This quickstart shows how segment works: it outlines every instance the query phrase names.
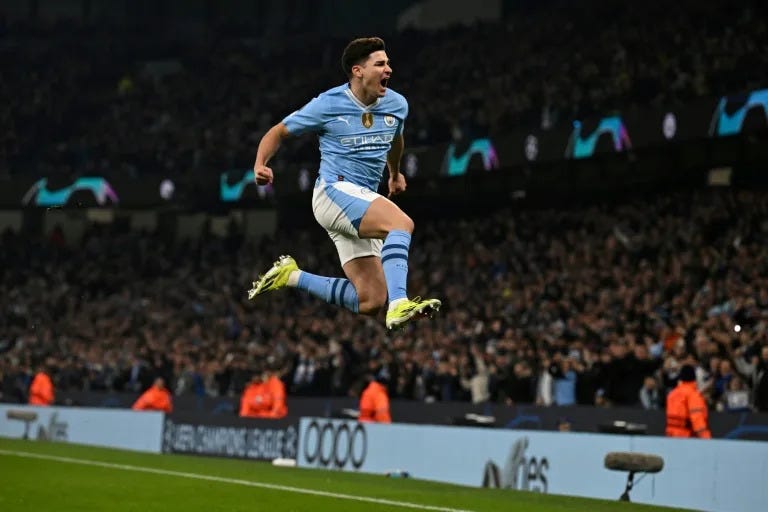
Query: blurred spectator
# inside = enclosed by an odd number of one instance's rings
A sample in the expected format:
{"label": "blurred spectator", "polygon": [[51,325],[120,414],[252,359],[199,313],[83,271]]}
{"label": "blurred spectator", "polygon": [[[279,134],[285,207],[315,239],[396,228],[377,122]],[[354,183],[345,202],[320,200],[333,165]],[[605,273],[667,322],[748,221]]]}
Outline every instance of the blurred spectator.
{"label": "blurred spectator", "polygon": [[163,378],[156,378],[153,383],[133,404],[132,409],[138,411],[162,411],[168,413],[172,412],[172,400],[170,392],[166,388],[165,383]]}
{"label": "blurred spectator", "polygon": [[533,403],[535,400],[535,389],[536,385],[529,363],[522,361],[514,364],[513,369],[511,374],[505,376],[500,382],[501,392],[505,402],[511,405]]}
{"label": "blurred spectator", "polygon": [[28,402],[30,405],[43,406],[49,406],[53,405],[55,396],[54,387],[52,380],[50,376],[50,371],[46,364],[41,364],[38,368],[37,372],[32,380],[29,389],[29,398]]}
{"label": "blurred spectator", "polygon": [[706,402],[696,386],[695,369],[690,365],[685,365],[681,368],[678,386],[667,395],[666,412],[667,420],[666,435],[673,437],[688,437],[711,438],[711,433],[708,426],[708,416]]}
{"label": "blurred spectator", "polygon": [[643,386],[640,391],[639,399],[643,409],[652,410],[660,409],[662,405],[662,397],[659,391],[657,382],[655,378],[651,376],[647,376],[644,380]]}
{"label": "blurred spectator", "polygon": [[358,421],[363,422],[392,423],[391,418],[389,400],[386,387],[386,381],[382,380],[378,381],[372,378],[369,383],[360,396]]}
{"label": "blurred spectator", "polygon": [[571,423],[569,419],[562,417],[564,418],[559,418],[556,423],[557,430],[561,432],[570,432],[572,429]]}
{"label": "blurred spectator", "polygon": [[475,404],[483,403],[487,402],[490,397],[489,380],[489,371],[482,354],[477,346],[473,345],[470,350],[471,352],[471,363],[469,360],[462,366],[461,379],[461,384],[464,389],[470,391],[471,402]]}
{"label": "blurred spectator", "polygon": [[754,375],[754,404],[757,410],[764,412],[768,412],[768,345],[762,347],[761,354],[759,361],[756,361]]}
{"label": "blurred spectator", "polygon": [[711,397],[713,401],[717,402],[730,387],[730,383],[734,378],[730,361],[725,359],[719,361],[719,365],[715,374]]}
{"label": "blurred spectator", "polygon": [[269,409],[263,417],[277,419],[285,417],[288,413],[286,398],[286,388],[280,377],[280,372],[272,368],[268,373],[268,377],[265,384],[266,391],[269,396],[267,401],[270,405]]}
{"label": "blurred spectator", "polygon": [[579,405],[595,405],[598,397],[598,392],[604,388],[605,384],[604,363],[588,349],[584,349],[582,355],[582,360],[578,360],[574,359],[574,369],[576,372],[576,400]]}
{"label": "blurred spectator", "polygon": [[744,383],[743,379],[737,375],[733,375],[732,379],[730,379],[727,388],[716,405],[717,411],[736,412],[746,412],[751,410],[750,403],[750,394]]}
{"label": "blurred spectator", "polygon": [[317,389],[316,382],[316,372],[319,367],[318,362],[314,356],[314,347],[310,346],[301,345],[295,360],[293,373],[291,379],[292,383],[291,390],[294,394],[301,395],[309,395],[314,393]]}
{"label": "blurred spectator", "polygon": [[572,368],[572,362],[570,358],[563,357],[558,352],[554,358],[549,370],[553,378],[554,393],[554,404],[560,406],[575,405],[576,401],[576,390],[577,374]]}
{"label": "blurred spectator", "polygon": [[537,384],[535,402],[536,405],[547,406],[552,405],[554,401],[553,392],[553,378],[550,369],[550,360],[545,358],[541,360],[541,364],[537,378]]}
{"label": "blurred spectator", "polygon": [[262,374],[259,372],[254,372],[250,382],[246,387],[241,397],[239,415],[241,417],[263,417],[269,413],[272,409],[271,396]]}
{"label": "blurred spectator", "polygon": [[659,366],[660,361],[651,359],[645,346],[641,344],[635,345],[631,353],[625,343],[617,342],[610,346],[612,359],[606,368],[609,383],[607,393],[608,399],[614,404],[619,405],[632,406],[637,404],[639,399],[638,390],[642,387],[645,377],[653,374]]}

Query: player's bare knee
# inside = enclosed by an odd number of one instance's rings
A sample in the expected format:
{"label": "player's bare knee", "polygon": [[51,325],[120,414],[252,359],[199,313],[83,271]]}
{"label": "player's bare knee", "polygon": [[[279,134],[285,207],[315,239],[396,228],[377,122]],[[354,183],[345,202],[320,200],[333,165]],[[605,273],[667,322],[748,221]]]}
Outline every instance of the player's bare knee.
{"label": "player's bare knee", "polygon": [[402,213],[400,217],[396,220],[396,225],[393,229],[405,231],[409,233],[413,233],[415,225],[412,219],[406,214]]}

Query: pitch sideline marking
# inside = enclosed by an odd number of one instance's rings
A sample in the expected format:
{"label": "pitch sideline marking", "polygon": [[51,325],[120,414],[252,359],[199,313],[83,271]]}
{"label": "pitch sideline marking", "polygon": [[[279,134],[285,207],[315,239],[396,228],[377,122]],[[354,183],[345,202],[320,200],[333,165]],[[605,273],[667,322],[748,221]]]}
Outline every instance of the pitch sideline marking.
{"label": "pitch sideline marking", "polygon": [[213,476],[209,475],[168,470],[124,464],[113,463],[91,460],[40,454],[29,452],[0,449],[0,454],[20,457],[46,460],[129,471],[148,473],[232,484],[302,494],[385,505],[438,512],[471,512],[466,510],[407,502],[339,493],[275,484],[238,479]]}

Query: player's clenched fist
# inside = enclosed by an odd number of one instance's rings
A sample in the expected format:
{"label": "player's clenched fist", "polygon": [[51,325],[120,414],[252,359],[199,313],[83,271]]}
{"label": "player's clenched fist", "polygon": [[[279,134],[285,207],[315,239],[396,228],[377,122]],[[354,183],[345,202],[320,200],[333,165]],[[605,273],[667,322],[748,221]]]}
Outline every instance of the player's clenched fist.
{"label": "player's clenched fist", "polygon": [[388,183],[389,193],[388,197],[392,197],[405,191],[406,189],[406,182],[405,178],[402,174],[398,173],[395,177],[391,176]]}
{"label": "player's clenched fist", "polygon": [[258,185],[262,185],[271,184],[273,180],[273,174],[272,169],[263,165],[255,165],[254,170],[255,180]]}

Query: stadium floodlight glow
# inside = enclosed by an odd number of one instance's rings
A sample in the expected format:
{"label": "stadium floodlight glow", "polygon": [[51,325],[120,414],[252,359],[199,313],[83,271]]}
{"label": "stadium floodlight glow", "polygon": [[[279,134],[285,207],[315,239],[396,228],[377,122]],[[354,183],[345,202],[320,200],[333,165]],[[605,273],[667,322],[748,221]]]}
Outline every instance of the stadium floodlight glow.
{"label": "stadium floodlight glow", "polygon": [[299,172],[298,181],[298,186],[300,191],[305,192],[310,190],[311,184],[311,178],[310,171],[305,168],[301,168]]}
{"label": "stadium floodlight glow", "polygon": [[620,116],[610,116],[600,120],[597,127],[590,135],[582,135],[582,123],[578,120],[573,122],[573,129],[566,148],[565,157],[574,159],[585,158],[593,156],[599,137],[603,134],[607,133],[611,135],[614,149],[617,152],[631,148],[632,144],[625,126]]}
{"label": "stadium floodlight glow", "polygon": [[[710,126],[710,136],[722,136],[735,135],[741,132],[747,114],[752,108],[756,107],[761,108],[766,119],[768,122],[768,89],[763,89],[754,91],[748,94],[739,94],[727,96],[723,96],[720,100],[715,110]],[[739,104],[738,109],[732,107]]]}
{"label": "stadium floodlight glow", "polygon": [[163,179],[160,184],[159,189],[159,193],[161,198],[166,200],[170,200],[173,196],[175,191],[175,185],[173,181],[169,179]]}
{"label": "stadium floodlight glow", "polygon": [[674,138],[676,134],[677,128],[677,119],[674,113],[668,112],[664,117],[662,123],[662,132],[666,140],[670,140]]}
{"label": "stadium floodlight glow", "polygon": [[539,142],[536,136],[531,134],[525,138],[524,147],[524,152],[525,156],[528,161],[534,161],[537,159],[539,152]]}
{"label": "stadium floodlight glow", "polygon": [[419,163],[418,158],[415,154],[411,153],[407,153],[404,158],[404,165],[405,173],[408,178],[413,178],[418,173],[419,167]]}
{"label": "stadium floodlight glow", "polygon": [[102,177],[82,177],[78,178],[70,185],[54,190],[48,189],[48,178],[43,177],[34,183],[26,193],[22,199],[22,203],[26,205],[32,204],[45,207],[60,207],[65,206],[73,194],[80,191],[87,191],[91,192],[98,205],[103,206],[107,204],[108,200],[115,204],[120,201],[115,191],[106,179]]}

